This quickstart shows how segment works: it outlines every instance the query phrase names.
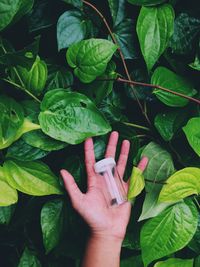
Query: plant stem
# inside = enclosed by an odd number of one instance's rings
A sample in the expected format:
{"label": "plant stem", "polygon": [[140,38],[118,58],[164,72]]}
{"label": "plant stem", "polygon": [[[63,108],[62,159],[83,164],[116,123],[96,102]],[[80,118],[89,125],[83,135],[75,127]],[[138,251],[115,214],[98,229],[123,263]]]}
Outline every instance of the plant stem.
{"label": "plant stem", "polygon": [[181,93],[176,92],[171,90],[158,85],[151,84],[140,82],[132,81],[120,78],[121,77],[119,77],[115,80],[119,82],[126,83],[136,85],[140,85],[140,86],[156,88],[167,92],[186,99],[194,102],[200,105],[200,100],[197,99],[183,94]]}
{"label": "plant stem", "polygon": [[194,197],[194,199],[200,211],[200,205],[196,197]]}
{"label": "plant stem", "polygon": [[[87,1],[83,0],[82,2],[87,5],[89,6],[100,16],[104,23],[113,41],[117,46],[118,44],[118,51],[122,61],[126,75],[129,81],[131,81],[131,78],[129,73],[128,68],[126,64],[125,59],[118,43],[108,23],[106,19],[103,15],[94,5]],[[134,89],[133,85],[131,85],[132,90],[135,98],[140,108],[142,113],[150,126],[151,126],[151,123],[139,99],[135,90]]]}
{"label": "plant stem", "polygon": [[150,131],[150,129],[144,126],[142,126],[140,125],[127,122],[123,122],[124,125],[125,123],[125,125],[140,129],[147,131]]}
{"label": "plant stem", "polygon": [[15,83],[11,80],[3,78],[2,80],[9,83],[10,84],[21,90],[23,90],[25,92],[35,100],[40,103],[42,102],[34,95],[26,89],[23,87]]}

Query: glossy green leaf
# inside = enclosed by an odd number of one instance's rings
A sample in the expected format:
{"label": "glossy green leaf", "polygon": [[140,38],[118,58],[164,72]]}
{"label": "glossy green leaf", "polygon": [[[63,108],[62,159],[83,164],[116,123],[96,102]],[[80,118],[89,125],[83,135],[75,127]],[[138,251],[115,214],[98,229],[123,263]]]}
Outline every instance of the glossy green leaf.
{"label": "glossy green leaf", "polygon": [[78,10],[68,10],[60,16],[60,17],[57,24],[57,36],[58,48],[59,52],[62,49],[67,48],[71,45],[76,43],[86,38],[87,34],[88,20],[84,17],[82,12]]}
{"label": "glossy green leaf", "polygon": [[139,195],[144,188],[145,186],[144,178],[142,174],[142,172],[139,168],[135,167],[133,167],[130,179],[130,181],[128,193],[128,200],[132,200],[138,195]]}
{"label": "glossy green leaf", "polygon": [[0,31],[4,29],[5,27],[9,25],[9,24],[12,20],[17,12],[20,5],[20,0],[1,0],[0,5]]}
{"label": "glossy green leaf", "polygon": [[144,172],[144,178],[146,179],[145,183],[146,195],[145,200],[143,204],[142,213],[139,219],[140,221],[149,218],[156,216],[168,206],[168,204],[158,203],[158,197],[163,184],[167,179],[175,171],[173,161],[171,156],[168,151],[167,151],[157,144],[151,141],[144,149],[141,155],[141,157],[145,156],[149,159],[147,167]]}
{"label": "glossy green leaf", "polygon": [[2,95],[0,97],[0,115],[1,113],[0,120],[0,149],[6,148],[7,147],[15,141],[18,134],[19,129],[22,127],[24,120],[24,115],[22,107],[13,99]]}
{"label": "glossy green leaf", "polygon": [[166,4],[155,7],[142,7],[137,21],[137,32],[140,44],[141,50],[147,66],[147,69],[150,71],[156,62],[165,50],[167,48],[169,40],[173,33],[174,21],[174,11],[171,5]]}
{"label": "glossy green leaf", "polygon": [[37,56],[37,57],[30,70],[21,66],[16,67],[18,68],[11,69],[11,79],[25,89],[29,91],[35,95],[40,95],[42,92],[46,83],[47,77],[47,68],[46,63]]}
{"label": "glossy green leaf", "polygon": [[26,247],[25,248],[19,262],[18,267],[42,267],[42,266],[35,252],[31,250]]}
{"label": "glossy green leaf", "polygon": [[160,4],[166,1],[164,0],[128,0],[128,2],[134,5],[148,6]]}
{"label": "glossy green leaf", "polygon": [[170,40],[169,45],[172,49],[173,52],[177,54],[187,54],[191,52],[193,52],[193,42],[195,38],[198,34],[200,30],[200,19],[193,17],[188,13],[180,13],[176,18],[175,20],[174,31],[173,35]]}
{"label": "glossy green leaf", "polygon": [[55,194],[62,194],[61,186],[57,177],[55,176],[47,165],[41,162],[37,161],[32,161],[26,162],[15,160],[8,160],[4,163],[3,167],[6,180],[11,186],[19,191],[32,195],[39,196]]}
{"label": "glossy green leaf", "polygon": [[200,192],[200,169],[198,168],[189,167],[178,171],[168,178],[167,183],[163,187],[160,193],[159,197],[159,201],[162,202],[176,202],[186,197],[194,194],[198,195]]}
{"label": "glossy green leaf", "polygon": [[41,225],[43,237],[43,242],[45,247],[46,253],[47,254],[53,249],[57,246],[60,240],[63,228],[64,217],[63,208],[63,201],[59,199],[55,199],[46,203],[43,207],[41,211]]}
{"label": "glossy green leaf", "polygon": [[136,40],[137,40],[133,30],[135,28],[134,21],[130,19],[126,19],[121,22],[113,29],[113,33],[120,47],[122,52],[125,59],[134,59],[138,57],[138,53],[136,45]]}
{"label": "glossy green leaf", "polygon": [[[188,96],[193,96],[198,92],[194,89],[193,85],[184,78],[183,77],[176,74],[170,70],[164,67],[158,67],[154,72],[152,77],[151,79],[151,83],[157,85],[164,87],[178,93],[181,93]],[[182,97],[175,95],[172,93],[166,92],[162,90],[156,88],[153,92],[159,100],[165,104],[165,105],[173,107],[182,107],[188,104],[188,100]]]}
{"label": "glossy green leaf", "polygon": [[153,266],[156,267],[175,267],[173,266],[180,267],[193,267],[193,265],[194,259],[184,259],[173,258],[160,262],[157,263]]}
{"label": "glossy green leaf", "polygon": [[32,9],[34,2],[34,0],[20,0],[19,3],[19,5],[18,10],[13,19],[11,25],[14,23],[15,23],[28,13]]}
{"label": "glossy green leaf", "polygon": [[23,161],[27,161],[36,160],[45,157],[49,152],[40,149],[27,144],[22,138],[21,138],[10,146],[7,151],[6,157],[8,158],[12,158]]}
{"label": "glossy green leaf", "polygon": [[6,181],[5,175],[3,171],[3,169],[0,165],[0,206],[8,206],[17,202],[18,200],[18,195],[16,190],[9,185]]}
{"label": "glossy green leaf", "polygon": [[124,0],[108,0],[109,5],[111,14],[113,21],[113,25],[115,26],[122,22],[125,18],[126,17],[125,4],[126,1]]}
{"label": "glossy green leaf", "polygon": [[194,118],[191,118],[183,128],[183,130],[185,134],[190,145],[197,154],[199,157],[200,155],[200,127],[199,129],[200,123],[200,118],[198,117]]}
{"label": "glossy green leaf", "polygon": [[74,69],[74,73],[81,81],[85,83],[89,83],[93,81],[98,76],[102,75],[106,69],[108,63],[112,57],[117,48],[117,46],[111,42],[103,39],[98,39],[92,38],[90,39],[81,41],[77,43],[70,46],[67,52],[67,60],[69,65]]}
{"label": "glossy green leaf", "polygon": [[41,111],[39,117],[40,124],[43,132],[52,137],[58,140],[73,144],[81,143],[85,139],[88,137],[101,135],[105,134],[111,130],[109,125],[103,116],[98,110],[94,104],[94,103],[85,96],[81,94],[77,93],[68,92],[63,89],[56,89],[50,91],[46,93],[41,105]]}
{"label": "glossy green leaf", "polygon": [[15,210],[15,205],[12,205],[8,206],[4,206],[0,207],[0,224],[3,224],[7,225],[9,224],[13,214]]}
{"label": "glossy green leaf", "polygon": [[169,207],[164,211],[156,217],[150,220],[146,223],[144,225],[141,232],[141,240],[142,254],[143,260],[145,267],[150,263],[155,260],[161,258],[177,251],[181,249],[189,243],[197,229],[198,217],[198,212],[192,200],[188,200],[187,202],[181,202]]}
{"label": "glossy green leaf", "polygon": [[170,111],[168,112],[158,113],[155,118],[154,120],[154,124],[160,134],[165,141],[170,141],[186,120],[188,116],[187,112],[181,109],[180,111],[179,109],[177,110]]}

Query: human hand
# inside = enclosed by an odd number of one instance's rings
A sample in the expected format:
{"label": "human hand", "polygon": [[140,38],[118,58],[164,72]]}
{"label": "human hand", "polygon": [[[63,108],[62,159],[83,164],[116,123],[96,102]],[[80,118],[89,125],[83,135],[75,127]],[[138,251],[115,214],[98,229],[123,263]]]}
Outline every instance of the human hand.
{"label": "human hand", "polygon": [[[105,185],[101,175],[94,172],[94,164],[96,164],[92,137],[85,141],[84,147],[85,153],[85,162],[87,174],[87,191],[84,195],[80,190],[71,174],[66,170],[61,170],[61,174],[63,178],[65,187],[70,197],[74,209],[79,213],[89,226],[91,230],[91,234],[94,236],[103,237],[112,237],[123,241],[126,232],[126,228],[129,221],[131,209],[131,205],[128,201],[119,205],[108,206],[104,193]],[[119,158],[117,164],[117,169],[121,178],[123,177],[128,157],[130,147],[130,143],[128,140],[124,140],[122,144]],[[105,155],[106,158],[109,157],[115,158],[116,147],[118,140],[118,132],[113,131],[110,136]],[[145,158],[141,160],[138,166],[140,169],[144,170],[148,160]],[[125,191],[128,192],[128,182],[122,181]]]}

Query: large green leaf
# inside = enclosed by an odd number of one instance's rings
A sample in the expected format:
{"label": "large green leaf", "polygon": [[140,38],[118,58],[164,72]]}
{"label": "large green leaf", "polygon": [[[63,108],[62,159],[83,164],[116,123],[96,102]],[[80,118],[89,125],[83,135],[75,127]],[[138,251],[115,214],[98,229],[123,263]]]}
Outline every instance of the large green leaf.
{"label": "large green leaf", "polygon": [[192,118],[187,122],[186,126],[183,127],[183,130],[185,134],[190,145],[196,153],[200,156],[200,123],[200,118],[198,117],[194,118]]}
{"label": "large green leaf", "polygon": [[1,0],[0,5],[0,31],[10,24],[10,23],[14,17],[17,12],[20,5],[20,0]]}
{"label": "large green leaf", "polygon": [[147,167],[144,172],[144,177],[146,180],[145,182],[146,196],[143,204],[142,213],[140,216],[139,220],[142,220],[156,216],[168,206],[168,204],[158,203],[158,198],[162,185],[169,176],[175,171],[174,166],[171,155],[167,151],[157,144],[151,141],[144,149],[140,157],[146,156],[149,160]]}
{"label": "large green leaf", "polygon": [[186,197],[195,194],[199,195],[200,191],[200,168],[188,167],[178,171],[168,178],[167,183],[163,187],[160,193],[159,200],[161,202],[176,202]]}
{"label": "large green leaf", "polygon": [[[151,81],[152,84],[161,86],[171,90],[172,91],[179,93],[181,93],[188,96],[193,96],[196,94],[196,90],[194,89],[193,85],[184,78],[183,77],[176,74],[170,70],[164,67],[158,67],[154,72]],[[180,107],[184,106],[188,104],[188,100],[182,97],[174,95],[175,94],[171,93],[155,88],[153,92],[160,101],[161,101],[168,106],[175,107]]]}
{"label": "large green leaf", "polygon": [[60,16],[60,17],[57,24],[57,34],[58,50],[60,50],[64,48],[68,48],[69,46],[82,40],[86,38],[88,33],[88,27],[91,27],[90,22],[89,20],[84,17],[82,12],[78,10],[68,10]]}
{"label": "large green leaf", "polygon": [[161,258],[177,251],[181,249],[189,243],[197,229],[198,217],[198,212],[192,200],[188,200],[187,202],[181,202],[169,207],[164,211],[156,217],[148,221],[143,227],[141,233],[141,239],[142,255],[145,267],[150,263],[155,260]]}
{"label": "large green leaf", "polygon": [[160,113],[157,114],[154,120],[154,124],[160,134],[165,141],[170,141],[178,130],[184,123],[189,114],[183,110],[178,109],[172,111]]}
{"label": "large green leaf", "polygon": [[160,4],[166,1],[164,0],[128,0],[128,2],[134,5],[141,5],[148,6]]}
{"label": "large green leaf", "polygon": [[128,192],[128,200],[134,200],[135,197],[140,194],[143,189],[144,189],[145,185],[144,178],[142,174],[142,172],[139,168],[135,167],[133,167],[130,179],[129,189]]}
{"label": "large green leaf", "polygon": [[83,95],[78,93],[67,92],[66,90],[62,89],[56,89],[50,91],[46,93],[41,105],[41,111],[39,117],[40,124],[43,132],[52,137],[59,140],[72,144],[82,143],[81,142],[88,137],[101,135],[105,134],[111,130],[110,126],[96,107],[93,102]]}
{"label": "large green leaf", "polygon": [[3,169],[0,165],[0,206],[8,206],[17,202],[18,200],[18,195],[16,189],[12,188],[11,186],[7,184],[3,170]]}
{"label": "large green leaf", "polygon": [[108,0],[109,5],[111,14],[113,21],[113,25],[115,26],[122,22],[125,18],[126,17],[125,6],[125,2],[127,1],[123,0]]}
{"label": "large green leaf", "polygon": [[137,40],[133,30],[135,28],[134,21],[130,19],[125,19],[116,26],[114,27],[113,32],[113,33],[118,44],[119,45],[123,55],[125,59],[133,59],[138,57],[138,52],[135,43],[136,45],[136,40]]}
{"label": "large green leaf", "polygon": [[25,248],[19,262],[18,267],[42,267],[42,266],[35,252],[31,250],[26,247]]}
{"label": "large green leaf", "polygon": [[63,228],[64,217],[63,208],[63,201],[59,199],[55,199],[46,203],[43,207],[41,211],[41,225],[43,237],[43,242],[45,247],[46,253],[46,254],[50,252],[51,250],[57,246],[60,240]]}
{"label": "large green leaf", "polygon": [[200,30],[200,19],[193,17],[186,13],[181,13],[176,17],[174,27],[174,32],[170,40],[169,45],[172,49],[173,52],[177,54],[187,54],[193,52],[194,47],[193,44],[194,39],[198,34]]}
{"label": "large green leaf", "polygon": [[4,162],[3,168],[6,180],[12,187],[18,190],[27,194],[39,196],[55,194],[62,194],[61,186],[57,177],[55,176],[47,165],[41,162],[37,161],[32,161],[26,162],[15,160],[8,160]]}
{"label": "large green leaf", "polygon": [[15,142],[8,148],[6,156],[8,158],[13,158],[18,160],[27,161],[36,160],[45,157],[49,152],[40,149],[27,144],[22,138]]}
{"label": "large green leaf", "polygon": [[85,83],[89,83],[93,81],[96,77],[102,75],[106,69],[108,63],[112,57],[113,53],[117,50],[117,46],[111,42],[103,39],[98,39],[92,38],[90,39],[81,41],[77,43],[70,46],[67,52],[67,59],[68,63],[71,67],[75,69],[74,73],[81,81]]}
{"label": "large green leaf", "polygon": [[175,267],[173,266],[180,267],[193,267],[193,265],[194,259],[184,259],[173,258],[160,262],[157,263],[153,266],[156,267]]}
{"label": "large green leaf", "polygon": [[195,234],[192,239],[188,245],[188,247],[194,251],[198,254],[200,255],[200,215],[199,213],[199,217],[197,230]]}
{"label": "large green leaf", "polygon": [[24,115],[22,107],[13,99],[2,95],[0,97],[0,115],[1,113],[0,120],[0,149],[6,148],[7,147],[15,141],[18,134],[19,129],[22,127],[24,120]]}
{"label": "large green leaf", "polygon": [[137,21],[137,32],[140,44],[141,50],[145,60],[149,72],[155,64],[158,59],[162,54],[165,50],[168,44],[169,40],[173,33],[174,21],[174,11],[171,5],[166,4],[155,7],[142,7]]}

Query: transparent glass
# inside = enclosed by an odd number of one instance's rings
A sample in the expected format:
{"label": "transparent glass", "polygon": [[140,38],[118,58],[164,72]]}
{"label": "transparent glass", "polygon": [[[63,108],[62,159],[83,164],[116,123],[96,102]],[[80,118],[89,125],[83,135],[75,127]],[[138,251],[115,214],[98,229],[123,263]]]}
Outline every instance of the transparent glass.
{"label": "transparent glass", "polygon": [[119,205],[127,201],[127,197],[125,189],[122,182],[122,178],[120,177],[118,172],[117,169],[116,164],[113,158],[106,158],[96,163],[94,167],[97,174],[98,172],[104,180],[105,189],[104,192],[108,205]]}

